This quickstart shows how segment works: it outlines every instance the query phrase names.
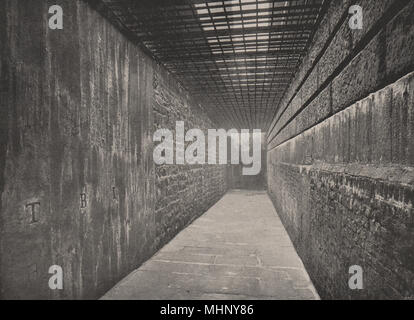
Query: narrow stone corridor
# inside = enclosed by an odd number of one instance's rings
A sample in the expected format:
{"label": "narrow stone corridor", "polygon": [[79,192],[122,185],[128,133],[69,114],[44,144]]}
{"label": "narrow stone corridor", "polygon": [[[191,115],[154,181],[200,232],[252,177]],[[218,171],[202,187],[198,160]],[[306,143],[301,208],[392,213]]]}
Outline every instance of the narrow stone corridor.
{"label": "narrow stone corridor", "polygon": [[53,0],[0,0],[0,300],[188,299],[198,305],[200,299],[237,299],[414,300],[414,0]]}
{"label": "narrow stone corridor", "polygon": [[265,192],[233,190],[229,192],[214,206],[180,233],[153,257],[121,281],[102,298],[106,299],[238,299],[318,299],[318,296],[270,200]]}

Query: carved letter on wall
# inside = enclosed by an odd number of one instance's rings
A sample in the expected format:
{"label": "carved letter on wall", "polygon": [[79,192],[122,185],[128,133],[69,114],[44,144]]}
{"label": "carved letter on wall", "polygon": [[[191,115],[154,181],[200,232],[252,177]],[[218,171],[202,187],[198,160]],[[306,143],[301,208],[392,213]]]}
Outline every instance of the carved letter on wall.
{"label": "carved letter on wall", "polygon": [[35,223],[39,221],[38,218],[38,214],[36,214],[36,207],[40,207],[40,202],[34,202],[26,204],[25,209],[30,211],[31,217],[30,224],[31,224]]}
{"label": "carved letter on wall", "polygon": [[81,198],[80,200],[81,208],[83,209],[87,207],[87,197],[86,193],[82,193],[80,194]]}

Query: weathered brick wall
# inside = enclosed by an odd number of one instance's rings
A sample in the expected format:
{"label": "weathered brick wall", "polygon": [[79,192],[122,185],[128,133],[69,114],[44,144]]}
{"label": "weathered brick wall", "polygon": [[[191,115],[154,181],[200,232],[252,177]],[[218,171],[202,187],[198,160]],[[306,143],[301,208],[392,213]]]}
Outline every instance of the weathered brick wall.
{"label": "weathered brick wall", "polygon": [[[165,244],[180,230],[193,220],[206,211],[222,197],[226,190],[226,165],[189,165],[165,164],[163,165],[155,165],[156,179],[156,196],[155,213],[157,245]],[[175,138],[176,121],[184,121],[185,131],[195,128],[203,130],[207,138],[207,130],[216,127],[201,108],[177,82],[174,78],[168,75],[163,68],[158,68],[154,77],[154,103],[153,107],[154,117],[154,130],[161,129],[170,129]],[[206,159],[208,154],[206,149]]]}
{"label": "weathered brick wall", "polygon": [[[154,166],[152,156],[153,148],[154,110],[159,125],[157,104],[160,86],[154,91],[154,79],[163,84],[164,92],[172,91],[168,108],[178,118],[185,114],[191,124],[206,124],[207,118],[187,106],[187,98],[179,98],[182,93],[168,88],[172,82],[153,61],[83,1],[62,0],[52,1],[27,0],[23,1],[5,0],[0,2],[1,97],[0,102],[0,200],[0,276],[1,298],[96,298],[148,258],[191,219],[200,214],[220,196],[226,186],[221,182],[223,171],[211,167],[204,175],[196,168],[170,169],[162,182],[162,171]],[[53,4],[61,5],[64,11],[64,30],[50,30],[48,26],[48,7]],[[48,268],[54,264],[62,266],[64,275],[64,290],[51,291],[48,286]],[[203,188],[190,190],[200,179],[204,179]],[[34,202],[34,217],[31,209]]]}
{"label": "weathered brick wall", "polygon": [[[414,176],[414,73],[414,1],[368,1],[332,1],[319,29],[294,81],[285,94],[268,135],[268,183],[269,193],[310,275],[322,298],[401,298],[414,296],[414,231],[413,226]],[[351,30],[348,25],[348,8],[355,3],[361,5],[364,10],[364,26],[362,30]],[[348,288],[349,268],[353,265],[360,265],[364,271],[364,290],[353,291]]]}

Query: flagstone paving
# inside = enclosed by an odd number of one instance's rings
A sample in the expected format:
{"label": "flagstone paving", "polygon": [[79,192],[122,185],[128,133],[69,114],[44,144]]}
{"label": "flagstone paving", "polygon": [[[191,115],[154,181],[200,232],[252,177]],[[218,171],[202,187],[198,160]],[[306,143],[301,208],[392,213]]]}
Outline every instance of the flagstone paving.
{"label": "flagstone paving", "polygon": [[175,238],[144,264],[121,281],[105,295],[101,299],[235,299],[239,300],[262,299],[320,299],[270,200],[265,192],[235,190],[228,193],[202,216],[177,235]]}

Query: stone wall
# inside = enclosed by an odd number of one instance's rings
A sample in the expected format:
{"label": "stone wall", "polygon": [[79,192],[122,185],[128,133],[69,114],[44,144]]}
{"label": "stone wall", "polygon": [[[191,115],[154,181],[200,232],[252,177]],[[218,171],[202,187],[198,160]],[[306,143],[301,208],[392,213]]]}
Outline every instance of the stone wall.
{"label": "stone wall", "polygon": [[[149,57],[83,1],[62,0],[52,1],[27,0],[23,1],[5,0],[0,2],[1,83],[0,90],[0,229],[0,298],[34,299],[97,298],[152,255],[184,226],[214,203],[225,190],[225,170],[213,167],[203,171],[198,167],[172,168],[155,168],[152,157],[153,147],[152,137],[154,128],[165,124],[164,118],[186,120],[191,125],[212,125],[198,108],[193,109],[184,90],[178,90],[173,80]],[[48,25],[48,7],[53,4],[61,5],[64,12],[64,30],[49,30]],[[48,288],[49,268],[52,264],[62,266],[64,276],[64,289],[52,291]],[[193,187],[202,180],[202,188]]]}
{"label": "stone wall", "polygon": [[[230,160],[227,170],[227,182],[229,189],[261,190],[266,190],[267,164],[267,158],[266,137],[263,132],[262,142],[261,159],[261,171],[256,175],[243,175],[243,167],[247,167],[243,164],[235,165],[230,164]],[[253,146],[252,140],[250,140],[250,155],[252,155]],[[228,158],[232,157],[229,153]],[[229,144],[231,143],[229,138]]]}
{"label": "stone wall", "polygon": [[[226,165],[193,165],[165,164],[155,166],[156,178],[156,196],[155,213],[157,244],[161,245],[167,242],[180,230],[193,220],[206,211],[222,197],[227,189],[226,185]],[[176,121],[184,121],[185,132],[194,128],[203,130],[207,138],[207,130],[216,127],[201,108],[177,82],[174,78],[168,75],[163,68],[158,68],[155,73],[154,80],[154,130],[161,129],[169,129],[175,137]],[[206,149],[206,159],[209,154]]]}
{"label": "stone wall", "polygon": [[[332,299],[365,298],[402,298],[413,297],[414,265],[414,208],[414,108],[414,3],[410,1],[362,1],[332,1],[294,81],[286,92],[277,112],[268,135],[268,183],[269,193],[321,297]],[[349,18],[348,9],[354,3],[363,7],[364,25],[362,30],[351,30],[348,24]],[[364,273],[364,289],[353,291],[348,287],[349,269],[353,265],[362,266]]]}

